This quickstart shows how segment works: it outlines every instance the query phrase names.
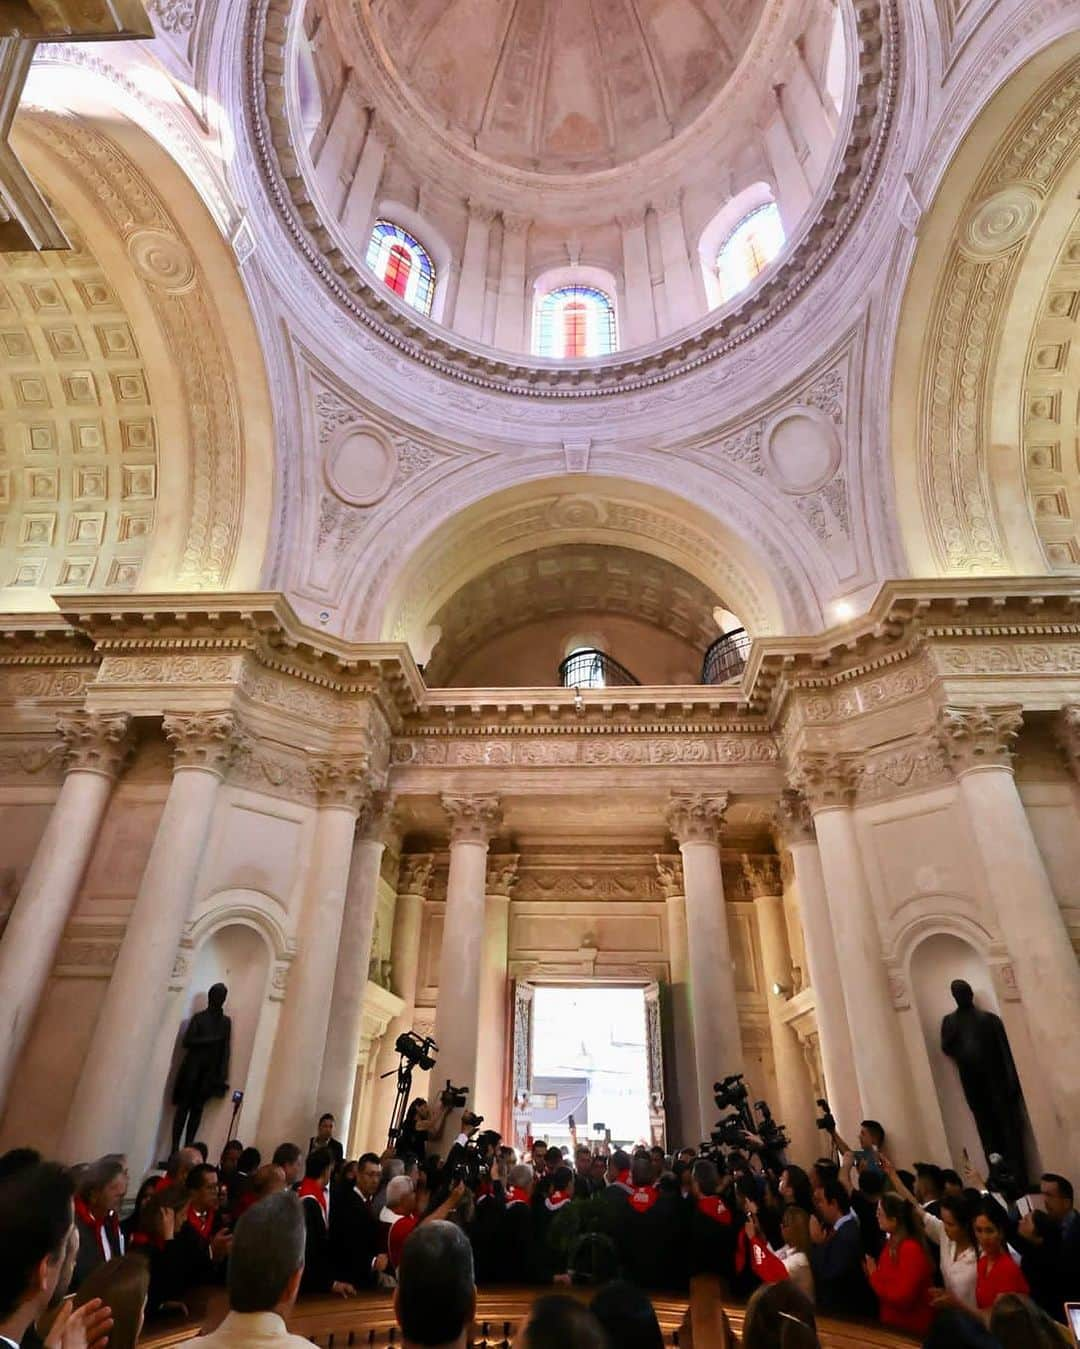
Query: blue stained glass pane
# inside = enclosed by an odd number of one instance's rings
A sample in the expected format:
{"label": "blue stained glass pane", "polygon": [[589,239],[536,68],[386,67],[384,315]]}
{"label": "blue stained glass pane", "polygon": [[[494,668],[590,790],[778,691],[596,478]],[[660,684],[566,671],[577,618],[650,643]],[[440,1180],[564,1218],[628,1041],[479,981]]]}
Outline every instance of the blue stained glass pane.
{"label": "blue stained glass pane", "polygon": [[721,293],[721,303],[725,302],[749,286],[783,248],[785,237],[778,209],[771,201],[755,209],[743,218],[727,238],[719,250],[716,264]]}
{"label": "blue stained glass pane", "polygon": [[[537,302],[534,325],[534,347],[538,355],[558,359],[573,359],[603,357],[616,351],[615,313],[611,299],[605,292],[593,287],[572,285],[558,288],[542,296]],[[582,350],[580,321],[584,310],[584,341]]]}
{"label": "blue stained glass pane", "polygon": [[[367,266],[383,283],[401,295],[405,302],[424,315],[430,315],[435,286],[435,270],[429,254],[413,236],[391,221],[379,219],[373,227],[366,258]],[[400,271],[400,253],[396,261],[392,254],[395,248],[406,251],[412,264],[408,271],[408,279],[403,293],[393,281]]]}

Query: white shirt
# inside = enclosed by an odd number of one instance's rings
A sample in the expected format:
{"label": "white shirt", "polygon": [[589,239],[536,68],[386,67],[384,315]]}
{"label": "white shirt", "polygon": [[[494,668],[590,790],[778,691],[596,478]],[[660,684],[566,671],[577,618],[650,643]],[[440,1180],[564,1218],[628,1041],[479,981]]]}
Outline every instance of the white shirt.
{"label": "white shirt", "polygon": [[942,1219],[923,1210],[923,1222],[927,1237],[939,1247],[941,1259],[941,1273],[946,1289],[967,1307],[973,1310],[977,1309],[976,1292],[978,1253],[975,1247],[971,1246],[958,1253],[955,1243],[946,1236]]}
{"label": "white shirt", "polygon": [[814,1285],[812,1271],[807,1255],[791,1245],[785,1245],[773,1252],[784,1264],[790,1279],[810,1301],[814,1302]]}
{"label": "white shirt", "polygon": [[198,1340],[199,1349],[298,1349],[312,1349],[311,1342],[301,1336],[290,1334],[282,1318],[276,1312],[239,1313],[231,1310],[216,1330]]}

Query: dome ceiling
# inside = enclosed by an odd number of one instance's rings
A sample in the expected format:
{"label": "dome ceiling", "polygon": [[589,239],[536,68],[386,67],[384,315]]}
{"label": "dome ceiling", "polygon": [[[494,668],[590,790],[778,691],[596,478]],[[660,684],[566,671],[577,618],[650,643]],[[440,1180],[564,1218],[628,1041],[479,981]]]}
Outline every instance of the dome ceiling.
{"label": "dome ceiling", "polygon": [[671,139],[690,123],[722,89],[751,40],[766,0],[372,0],[369,18],[392,66],[438,121],[484,155],[533,171],[554,173],[615,167]]}

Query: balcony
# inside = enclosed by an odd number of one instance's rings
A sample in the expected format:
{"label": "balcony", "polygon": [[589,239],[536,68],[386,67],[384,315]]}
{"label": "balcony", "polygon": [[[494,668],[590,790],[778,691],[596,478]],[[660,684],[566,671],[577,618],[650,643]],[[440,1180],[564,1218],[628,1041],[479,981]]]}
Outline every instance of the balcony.
{"label": "balcony", "polygon": [[728,683],[740,677],[746,665],[751,639],[745,628],[738,628],[724,634],[710,645],[704,657],[701,682],[707,685],[714,685]]}
{"label": "balcony", "polygon": [[581,648],[570,653],[558,667],[559,682],[565,688],[601,688],[621,686],[638,686],[640,681],[615,660],[602,651],[591,648]]}

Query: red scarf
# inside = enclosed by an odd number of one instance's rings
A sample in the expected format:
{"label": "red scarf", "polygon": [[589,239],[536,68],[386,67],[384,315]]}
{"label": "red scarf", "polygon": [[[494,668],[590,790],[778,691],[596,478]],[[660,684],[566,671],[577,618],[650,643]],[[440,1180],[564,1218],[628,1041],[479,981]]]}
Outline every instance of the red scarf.
{"label": "red scarf", "polygon": [[301,1183],[298,1189],[298,1194],[301,1200],[311,1197],[316,1199],[322,1212],[324,1223],[328,1223],[328,1201],[323,1185],[315,1178],[305,1178]]}
{"label": "red scarf", "polygon": [[74,1201],[75,1214],[80,1221],[93,1229],[95,1243],[104,1260],[111,1257],[106,1252],[103,1236],[107,1239],[112,1259],[124,1254],[123,1245],[114,1216],[111,1212],[101,1219],[97,1218],[82,1198],[77,1196]]}
{"label": "red scarf", "polygon": [[649,1185],[636,1188],[631,1192],[629,1199],[630,1206],[638,1213],[647,1213],[659,1199],[659,1193],[655,1186]]}
{"label": "red scarf", "polygon": [[729,1210],[718,1195],[700,1197],[697,1202],[698,1211],[713,1221],[727,1225],[731,1224],[732,1216]]}
{"label": "red scarf", "polygon": [[551,1193],[549,1197],[545,1200],[545,1205],[548,1210],[554,1212],[559,1210],[572,1199],[572,1190],[556,1190]]}
{"label": "red scarf", "polygon": [[526,1205],[530,1205],[530,1195],[526,1192],[514,1186],[507,1187],[507,1206],[517,1203],[521,1203]]}
{"label": "red scarf", "polygon": [[201,1218],[190,1205],[187,1212],[187,1223],[200,1237],[204,1241],[209,1243],[212,1236],[216,1214],[214,1210],[209,1210]]}

